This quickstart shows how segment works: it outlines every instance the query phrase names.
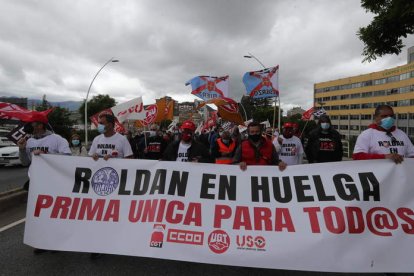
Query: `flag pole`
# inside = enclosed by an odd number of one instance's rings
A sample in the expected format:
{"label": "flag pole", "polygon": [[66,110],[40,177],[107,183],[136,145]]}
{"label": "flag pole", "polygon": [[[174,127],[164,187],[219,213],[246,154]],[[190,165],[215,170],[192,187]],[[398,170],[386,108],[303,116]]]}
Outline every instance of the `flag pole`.
{"label": "flag pole", "polygon": [[303,129],[301,132],[301,134],[299,138],[300,139],[301,139],[304,132],[309,121],[310,120],[307,120]]}

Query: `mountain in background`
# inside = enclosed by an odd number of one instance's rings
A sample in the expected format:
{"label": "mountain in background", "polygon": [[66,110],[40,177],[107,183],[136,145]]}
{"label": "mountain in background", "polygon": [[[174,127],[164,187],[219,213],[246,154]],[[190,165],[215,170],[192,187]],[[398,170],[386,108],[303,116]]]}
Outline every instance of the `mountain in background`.
{"label": "mountain in background", "polygon": [[[84,101],[70,101],[54,102],[48,101],[48,103],[52,106],[57,107],[66,108],[70,111],[77,111],[83,102]],[[32,106],[36,106],[41,104],[42,102],[42,100],[32,99],[28,99],[28,106],[29,110]]]}

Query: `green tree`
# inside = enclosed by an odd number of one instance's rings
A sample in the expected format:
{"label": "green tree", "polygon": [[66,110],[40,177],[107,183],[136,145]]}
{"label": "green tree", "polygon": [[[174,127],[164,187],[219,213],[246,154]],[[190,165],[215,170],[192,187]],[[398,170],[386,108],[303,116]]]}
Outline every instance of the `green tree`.
{"label": "green tree", "polygon": [[[68,109],[59,107],[54,107],[53,111],[48,115],[49,123],[52,127],[54,132],[58,134],[67,139],[69,139],[71,135],[71,131],[72,127],[75,122],[74,121],[70,119],[70,113]],[[52,108],[45,98],[44,98],[41,105],[37,106],[36,109],[38,111],[43,111]]]}
{"label": "green tree", "polygon": [[370,61],[387,54],[399,54],[404,46],[402,42],[402,37],[406,38],[408,34],[414,34],[414,1],[410,0],[362,0],[361,5],[366,11],[377,14],[368,26],[360,28],[357,34],[364,43],[365,45],[362,55],[365,56],[363,61]]}
{"label": "green tree", "polygon": [[[100,94],[96,96],[95,96],[90,100],[88,101],[87,110],[88,118],[88,122],[90,122],[89,117],[99,112],[112,107],[116,105],[116,100],[108,95],[104,95]],[[79,108],[79,113],[81,114],[81,118],[84,123],[85,117],[85,103],[83,102],[81,106]]]}

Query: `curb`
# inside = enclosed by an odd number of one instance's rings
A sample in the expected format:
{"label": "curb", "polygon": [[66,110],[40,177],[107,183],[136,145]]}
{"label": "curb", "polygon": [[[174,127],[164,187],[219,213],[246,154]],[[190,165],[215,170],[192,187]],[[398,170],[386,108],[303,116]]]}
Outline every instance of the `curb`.
{"label": "curb", "polygon": [[17,205],[24,203],[27,199],[28,193],[27,191],[21,188],[16,189],[12,190],[2,193],[0,193],[0,213]]}

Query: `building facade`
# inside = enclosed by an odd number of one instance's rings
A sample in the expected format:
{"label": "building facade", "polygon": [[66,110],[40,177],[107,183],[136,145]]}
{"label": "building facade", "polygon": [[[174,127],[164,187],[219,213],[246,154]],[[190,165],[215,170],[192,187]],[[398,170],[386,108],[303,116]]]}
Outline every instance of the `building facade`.
{"label": "building facade", "polygon": [[344,139],[349,139],[357,136],[373,122],[373,116],[375,107],[381,104],[387,104],[393,107],[396,117],[396,122],[397,126],[408,134],[413,140],[414,136],[414,63],[409,63],[405,65],[377,72],[314,84],[314,105],[316,108],[323,107],[331,118],[333,127],[338,130]]}

